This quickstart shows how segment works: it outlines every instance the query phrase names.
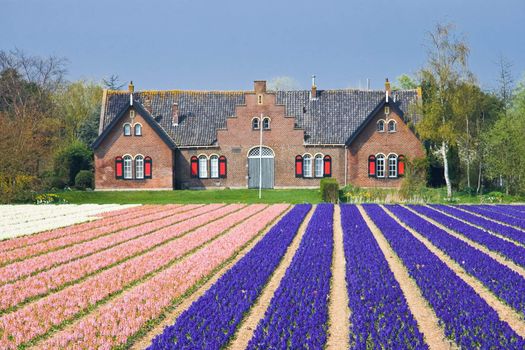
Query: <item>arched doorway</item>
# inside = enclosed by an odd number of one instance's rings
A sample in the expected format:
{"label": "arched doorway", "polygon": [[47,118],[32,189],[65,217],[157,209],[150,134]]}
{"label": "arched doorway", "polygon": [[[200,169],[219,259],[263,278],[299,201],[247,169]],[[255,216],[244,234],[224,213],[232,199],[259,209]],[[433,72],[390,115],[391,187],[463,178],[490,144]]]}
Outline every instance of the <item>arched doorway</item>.
{"label": "arched doorway", "polygon": [[259,188],[260,181],[259,180],[261,174],[261,187],[265,189],[274,188],[274,159],[275,155],[272,149],[264,146],[263,147],[255,146],[248,153],[248,188]]}

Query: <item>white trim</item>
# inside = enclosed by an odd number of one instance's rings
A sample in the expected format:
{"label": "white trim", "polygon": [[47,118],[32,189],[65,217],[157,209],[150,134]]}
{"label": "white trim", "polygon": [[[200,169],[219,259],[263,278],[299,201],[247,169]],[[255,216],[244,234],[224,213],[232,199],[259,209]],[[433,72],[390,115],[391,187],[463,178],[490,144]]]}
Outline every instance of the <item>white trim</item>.
{"label": "white trim", "polygon": [[[133,160],[135,167],[134,171],[135,175],[135,179],[140,179],[140,180],[144,179],[145,175],[145,171],[144,173],[145,167],[145,158],[143,155],[139,154],[137,154],[134,158]],[[142,172],[141,176],[138,175],[137,170],[139,167],[137,165],[138,156],[142,158],[142,169],[141,167]]]}
{"label": "white trim", "polygon": [[[208,160],[209,160],[208,156],[204,154],[201,154],[197,157],[198,161],[198,178],[204,179],[209,178],[208,164]],[[205,172],[204,176],[202,175],[201,168],[201,164],[203,164],[205,165]],[[201,159],[205,159],[206,160],[202,163],[201,163]]]}
{"label": "white trim", "polygon": [[[139,122],[135,122],[137,123],[134,123],[132,127],[133,127],[133,135],[136,136],[140,136],[144,135],[142,133],[143,125]],[[136,132],[136,126],[139,125],[140,127],[140,134],[137,135]]]}
{"label": "white trim", "polygon": [[[387,124],[385,119],[379,119],[376,123],[376,131],[381,133],[385,132],[385,128],[386,124]],[[383,122],[383,125],[382,130],[378,130],[378,126],[380,122]]]}
{"label": "white trim", "polygon": [[[388,174],[388,178],[397,178],[398,176],[398,155],[394,153],[389,153],[386,159],[387,159],[387,166],[388,164],[387,170]],[[390,159],[395,159],[395,175],[393,176],[391,176],[390,171]]]}
{"label": "white trim", "polygon": [[254,146],[249,149],[246,155],[248,159],[249,158],[259,158],[259,156],[254,156],[250,157],[250,155],[249,155],[252,150],[256,148],[258,149],[261,148],[267,148],[271,150],[273,155],[271,156],[273,157],[263,156],[261,157],[264,158],[275,158],[275,152],[271,147],[264,145],[260,145],[262,146]]}
{"label": "white trim", "polygon": [[[252,130],[258,130],[262,127],[261,122],[262,122],[259,117],[253,117],[251,120],[251,125],[250,125]],[[259,127],[255,128],[253,127],[254,123],[253,125],[254,120],[257,120],[258,126]]]}
{"label": "white trim", "polygon": [[[126,136],[132,136],[132,127],[131,123],[124,123],[123,126],[123,135]],[[129,126],[130,130],[129,128],[129,134],[126,134],[126,126]]]}
{"label": "white trim", "polygon": [[[397,132],[397,121],[393,119],[389,119],[387,125],[387,132],[392,133]],[[392,123],[394,123],[394,129],[392,132],[390,129],[390,123],[394,122]]]}
{"label": "white trim", "polygon": [[[324,157],[325,155],[321,153],[316,153],[313,158],[314,161],[313,166],[313,173],[314,177],[319,178],[325,177],[324,176]],[[321,165],[320,170],[321,168],[320,176],[317,172],[317,159],[321,159]]]}
{"label": "white trim", "polygon": [[[217,154],[212,154],[209,156],[209,160],[210,166],[209,165],[210,171],[210,178],[215,179],[216,179],[220,178],[219,173],[219,160],[220,156]],[[216,176],[213,176],[213,167],[212,158],[213,158],[215,157],[217,161],[216,164]]]}
{"label": "white trim", "polygon": [[[261,126],[263,129],[264,130],[271,130],[271,126],[272,122],[271,118],[268,116],[266,116],[262,118]],[[268,128],[264,128],[264,121],[267,120],[268,120]]]}
{"label": "white trim", "polygon": [[[375,156],[375,161],[376,163],[375,168],[376,177],[379,178],[385,178],[386,176],[386,159],[387,159],[383,153],[377,153]],[[382,156],[382,168],[383,166],[382,173],[384,175],[380,176],[378,175],[379,173],[379,168],[378,164],[379,156]]]}
{"label": "white trim", "polygon": [[[123,165],[123,179],[130,180],[128,179],[133,179],[133,167],[134,159],[132,155],[128,154],[127,154],[123,156],[122,155]],[[128,157],[130,165],[129,170],[129,177],[126,176],[126,157]]]}
{"label": "white trim", "polygon": [[[314,159],[311,154],[307,153],[306,153],[302,155],[303,159],[303,177],[306,178],[312,178],[314,177],[313,164],[313,159]],[[310,163],[309,167],[306,166],[305,161],[308,159]],[[308,169],[309,169],[309,173],[307,174],[305,170]],[[308,156],[308,158],[305,157]]]}

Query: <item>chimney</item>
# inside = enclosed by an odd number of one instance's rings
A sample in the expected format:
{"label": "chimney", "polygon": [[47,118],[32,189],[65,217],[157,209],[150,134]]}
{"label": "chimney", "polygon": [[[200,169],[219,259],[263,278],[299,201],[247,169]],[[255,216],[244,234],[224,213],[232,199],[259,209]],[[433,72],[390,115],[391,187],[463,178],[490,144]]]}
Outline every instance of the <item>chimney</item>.
{"label": "chimney", "polygon": [[172,124],[173,126],[177,126],[179,123],[179,112],[178,103],[173,103],[172,108]]}
{"label": "chimney", "polygon": [[258,80],[254,81],[254,87],[255,93],[265,93],[266,91],[266,81],[264,80]]}
{"label": "chimney", "polygon": [[128,89],[130,93],[133,93],[134,91],[134,86],[132,81],[131,80],[129,86],[128,84]]}
{"label": "chimney", "polygon": [[386,103],[387,101],[388,103],[391,92],[391,86],[389,81],[387,77],[385,83],[385,89]]}
{"label": "chimney", "polygon": [[316,75],[312,75],[312,79],[311,94],[311,99],[316,99],[317,97],[317,88],[315,82]]}

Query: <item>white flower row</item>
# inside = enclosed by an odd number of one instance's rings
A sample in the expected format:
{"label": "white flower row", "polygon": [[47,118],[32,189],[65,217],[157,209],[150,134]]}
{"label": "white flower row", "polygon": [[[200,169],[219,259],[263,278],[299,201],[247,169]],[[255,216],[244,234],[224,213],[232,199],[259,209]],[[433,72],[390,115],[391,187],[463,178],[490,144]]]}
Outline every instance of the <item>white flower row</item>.
{"label": "white flower row", "polygon": [[126,205],[108,204],[104,205],[90,204],[83,204],[79,205],[69,204],[63,205],[4,205],[0,206],[0,240],[25,235],[84,222],[97,219],[97,215],[106,212],[132,207],[137,205]]}

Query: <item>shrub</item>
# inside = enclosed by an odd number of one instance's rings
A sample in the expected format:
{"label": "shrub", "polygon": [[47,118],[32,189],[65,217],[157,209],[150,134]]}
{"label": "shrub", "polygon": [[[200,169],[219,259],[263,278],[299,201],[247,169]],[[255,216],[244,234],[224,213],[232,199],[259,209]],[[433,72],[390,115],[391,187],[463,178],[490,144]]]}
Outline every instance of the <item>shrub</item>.
{"label": "shrub", "polygon": [[406,200],[414,200],[418,198],[420,199],[424,197],[426,186],[427,180],[428,166],[428,162],[426,158],[417,158],[415,159],[406,161],[405,176],[402,182],[401,187],[399,192],[402,198]]}
{"label": "shrub", "polygon": [[90,170],[92,161],[92,152],[87,146],[82,143],[77,141],[69,145],[57,153],[54,160],[54,165],[55,175],[66,180],[67,185],[71,185],[75,184],[75,178],[79,171],[84,170]]}
{"label": "shrub", "polygon": [[67,201],[56,194],[39,194],[34,196],[34,203],[37,204],[56,204],[67,203]]}
{"label": "shrub", "polygon": [[336,179],[329,178],[325,178],[321,180],[320,185],[320,190],[322,198],[324,202],[338,203],[339,199],[339,185]]}
{"label": "shrub", "polygon": [[57,190],[61,190],[65,188],[66,186],[66,182],[61,178],[57,176],[51,176],[45,180],[45,185],[46,189],[50,190],[54,189]]}
{"label": "shrub", "polygon": [[85,190],[87,188],[92,188],[93,186],[93,175],[91,171],[89,170],[83,170],[79,171],[75,178],[75,185],[77,188]]}
{"label": "shrub", "polygon": [[27,175],[17,175],[9,176],[11,175],[0,174],[0,203],[25,202],[30,202],[34,191],[40,189],[40,183],[36,177]]}

